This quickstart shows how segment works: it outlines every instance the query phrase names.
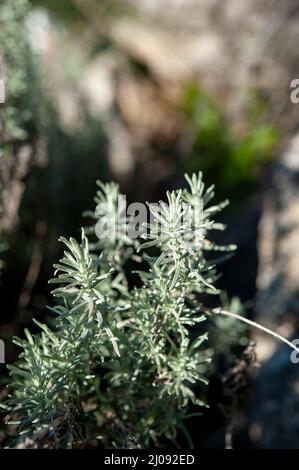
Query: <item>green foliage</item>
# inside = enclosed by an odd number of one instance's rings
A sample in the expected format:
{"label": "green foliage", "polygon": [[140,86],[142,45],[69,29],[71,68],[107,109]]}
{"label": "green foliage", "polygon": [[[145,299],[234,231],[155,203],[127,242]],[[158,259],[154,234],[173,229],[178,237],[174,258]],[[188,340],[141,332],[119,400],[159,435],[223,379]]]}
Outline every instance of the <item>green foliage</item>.
{"label": "green foliage", "polygon": [[[99,257],[94,257],[89,254],[88,242],[83,232],[81,246],[73,239],[68,240],[62,239],[69,251],[65,251],[64,256],[59,265],[55,266],[59,276],[49,282],[62,284],[52,292],[55,297],[63,299],[63,304],[55,306],[52,310],[57,316],[56,331],[52,332],[44,325],[37,323],[42,330],[42,334],[34,337],[26,330],[26,340],[15,339],[16,344],[23,349],[23,361],[18,368],[14,366],[9,366],[13,377],[14,398],[10,400],[20,419],[20,430],[25,431],[33,428],[37,429],[44,425],[51,426],[56,426],[56,420],[61,419],[63,424],[70,409],[75,409],[84,393],[91,385],[93,377],[92,372],[96,362],[105,351],[108,345],[109,355],[113,353],[109,347],[112,339],[116,353],[118,354],[117,346],[108,327],[103,320],[103,314],[106,309],[106,299],[100,292],[101,282],[109,276],[110,271],[100,273],[100,265],[103,270],[103,263]],[[73,436],[68,428],[66,433],[68,437],[67,446],[72,442]],[[59,438],[65,443],[66,435]]]}
{"label": "green foliage", "polygon": [[119,203],[120,194],[118,185],[114,183],[103,183],[99,181],[97,183],[99,189],[94,199],[97,208],[96,211],[87,211],[83,214],[94,221],[94,225],[86,229],[86,233],[92,235],[96,235],[95,232],[96,225],[99,220],[103,226],[108,226],[112,220],[116,227],[118,219],[120,224],[118,232],[116,230],[107,237],[97,238],[96,242],[92,244],[92,249],[98,251],[104,251],[107,257],[116,269],[119,269],[132,254],[133,249],[129,247],[136,247],[137,245],[126,233],[126,227],[129,222],[128,217],[121,218]]}
{"label": "green foliage", "polygon": [[202,91],[195,85],[190,85],[186,91],[183,107],[189,123],[192,139],[192,152],[188,168],[192,171],[203,170],[206,176],[216,182],[218,188],[225,193],[230,189],[241,189],[243,184],[253,181],[261,165],[266,164],[270,159],[277,140],[277,130],[273,125],[263,123],[261,118],[266,111],[256,96],[251,96],[249,113],[245,118],[247,130],[242,135],[237,137],[233,135],[224,117],[220,106],[207,94]]}
{"label": "green foliage", "polygon": [[[101,239],[91,248],[83,230],[81,244],[72,239],[61,239],[67,248],[62,259],[56,266],[55,278],[50,282],[58,286],[52,293],[58,302],[52,309],[56,317],[53,331],[38,323],[43,333],[33,336],[26,330],[26,340],[15,339],[15,343],[23,349],[18,366],[10,366],[13,394],[9,401],[10,413],[18,419],[20,431],[30,433],[46,426],[54,431],[55,445],[62,447],[76,445],[83,440],[89,445],[88,436],[96,435],[107,445],[122,446],[125,436],[132,436],[144,445],[159,444],[163,437],[175,442],[182,431],[192,446],[185,424],[192,403],[200,409],[205,404],[202,400],[211,358],[204,346],[209,334],[202,325],[207,316],[202,294],[219,294],[214,286],[217,276],[215,261],[209,260],[209,251],[233,251],[234,246],[218,246],[209,241],[210,230],[223,230],[223,226],[214,222],[213,216],[227,204],[208,206],[215,193],[213,186],[205,190],[200,173],[187,179],[190,188],[167,193],[167,204],[160,201],[160,212],[155,205],[148,204],[152,215],[148,240],[137,248],[149,269],[139,272],[143,285],[129,290],[125,277],[123,265],[129,256],[138,259],[131,251],[137,242],[124,237],[117,240]],[[118,188],[115,184],[105,185],[100,183],[95,203],[106,202],[107,214],[96,210],[91,213],[95,223],[88,231],[94,233],[98,218],[116,219]],[[192,224],[186,227],[182,220],[187,211]],[[82,433],[74,424],[74,419],[83,427]],[[194,337],[195,327],[200,327],[201,333]],[[155,255],[147,249],[158,251]]]}
{"label": "green foliage", "polygon": [[[61,0],[57,1],[49,0],[30,0],[30,4],[31,2],[34,7],[41,7],[46,9],[53,15],[57,18],[65,22],[75,24],[80,22],[82,27],[82,18],[85,24],[85,18],[83,18],[81,12],[73,3],[68,0]],[[117,16],[126,12],[127,12],[128,8],[127,6],[122,4],[119,0],[96,0],[96,4],[101,8],[101,13],[106,16]]]}
{"label": "green foliage", "polygon": [[36,73],[36,69],[31,52],[25,37],[24,28],[24,23],[29,5],[27,0],[15,0],[11,2],[0,2],[0,37],[1,51],[3,55],[5,68],[9,74],[9,80],[6,80],[6,103],[3,109],[3,117],[6,140],[1,140],[0,147],[0,159],[8,149],[8,143],[20,140],[25,140],[34,130],[34,118],[38,110],[39,105],[36,99],[38,92],[38,82]]}

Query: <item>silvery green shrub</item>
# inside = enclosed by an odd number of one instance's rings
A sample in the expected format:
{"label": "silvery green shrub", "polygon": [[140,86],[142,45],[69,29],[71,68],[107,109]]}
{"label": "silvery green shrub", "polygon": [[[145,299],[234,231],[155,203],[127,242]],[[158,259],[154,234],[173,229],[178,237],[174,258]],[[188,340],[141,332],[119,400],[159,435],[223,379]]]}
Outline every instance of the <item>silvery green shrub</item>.
{"label": "silvery green shrub", "polygon": [[[159,207],[148,204],[152,217],[147,241],[132,240],[127,236],[119,238],[95,238],[95,228],[99,218],[96,210],[87,213],[93,218],[93,224],[81,232],[81,240],[60,238],[65,248],[62,259],[55,266],[55,277],[51,281],[55,303],[51,308],[55,321],[51,328],[36,321],[41,334],[33,335],[25,329],[25,339],[15,338],[14,343],[22,349],[18,365],[9,365],[12,391],[8,404],[11,419],[17,422],[19,431],[25,435],[33,435],[43,428],[48,429],[56,447],[72,447],[97,438],[106,446],[122,446],[126,437],[131,436],[143,446],[156,445],[165,438],[175,443],[181,433],[192,444],[185,424],[192,404],[200,410],[205,404],[202,398],[208,379],[208,362],[213,360],[208,345],[208,332],[204,325],[207,311],[202,299],[208,294],[219,294],[214,285],[217,278],[217,252],[232,251],[234,246],[219,246],[210,241],[210,231],[225,229],[221,224],[214,222],[214,217],[228,202],[213,206],[209,203],[214,196],[214,187],[205,190],[201,174],[186,177],[188,189],[167,192],[167,202],[160,203]],[[113,219],[116,215],[119,190],[117,185],[99,183],[99,189],[95,199],[96,204],[107,201],[110,212],[106,217]],[[201,237],[192,237],[192,231],[197,232],[200,227],[190,224],[187,234],[180,221],[186,206],[192,221],[201,220]],[[138,286],[129,289],[125,266],[128,260],[136,264],[136,274],[139,278]]]}

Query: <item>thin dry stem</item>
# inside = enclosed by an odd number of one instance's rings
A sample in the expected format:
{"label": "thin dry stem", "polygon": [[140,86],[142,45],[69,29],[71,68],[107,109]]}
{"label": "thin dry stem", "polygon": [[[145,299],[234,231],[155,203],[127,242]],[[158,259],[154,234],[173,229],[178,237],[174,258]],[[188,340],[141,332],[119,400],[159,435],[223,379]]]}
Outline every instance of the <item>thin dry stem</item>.
{"label": "thin dry stem", "polygon": [[235,313],[230,312],[219,307],[212,310],[212,313],[217,314],[219,314],[235,318],[254,327],[263,331],[269,334],[283,342],[287,344],[290,348],[294,349],[298,354],[299,352],[299,348],[294,345],[296,344],[294,344],[282,336],[275,332],[255,322]]}

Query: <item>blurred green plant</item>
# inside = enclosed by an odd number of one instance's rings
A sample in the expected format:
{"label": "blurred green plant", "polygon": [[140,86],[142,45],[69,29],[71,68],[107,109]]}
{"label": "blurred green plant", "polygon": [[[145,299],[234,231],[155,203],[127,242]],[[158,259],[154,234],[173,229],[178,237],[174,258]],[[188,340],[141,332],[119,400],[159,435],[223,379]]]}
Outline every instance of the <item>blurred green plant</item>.
{"label": "blurred green plant", "polygon": [[251,92],[250,106],[246,118],[246,132],[241,136],[234,136],[224,117],[221,107],[210,95],[203,91],[196,84],[189,84],[186,90],[183,102],[183,109],[187,118],[192,142],[191,155],[187,164],[188,171],[194,171],[203,170],[208,180],[213,180],[220,192],[228,193],[228,191],[244,189],[244,184],[254,181],[260,168],[271,161],[274,149],[278,139],[278,132],[274,125],[261,122],[265,107],[255,94]]}
{"label": "blurred green plant", "polygon": [[4,1],[0,3],[0,34],[1,54],[3,55],[4,67],[8,74],[6,82],[6,102],[2,112],[2,116],[4,128],[4,137],[0,142],[0,159],[7,155],[12,155],[11,146],[17,142],[27,140],[35,133],[41,121],[40,104],[38,99],[40,86],[40,80],[35,62],[26,39],[24,29],[24,21],[29,9],[29,4],[27,0],[15,0],[11,2]]}
{"label": "blurred green plant", "polygon": [[[67,0],[61,0],[57,1],[49,0],[29,0],[33,7],[37,7],[44,8],[49,11],[50,14],[54,16],[58,19],[63,21],[69,24],[73,24],[85,22],[85,19],[82,15],[81,9],[78,8],[75,1]],[[87,11],[90,6],[92,7],[95,6],[101,7],[101,11],[104,16],[117,16],[122,14],[128,11],[128,7],[123,5],[119,0],[96,0],[86,5]],[[80,6],[81,4],[84,8],[84,2],[80,2]]]}

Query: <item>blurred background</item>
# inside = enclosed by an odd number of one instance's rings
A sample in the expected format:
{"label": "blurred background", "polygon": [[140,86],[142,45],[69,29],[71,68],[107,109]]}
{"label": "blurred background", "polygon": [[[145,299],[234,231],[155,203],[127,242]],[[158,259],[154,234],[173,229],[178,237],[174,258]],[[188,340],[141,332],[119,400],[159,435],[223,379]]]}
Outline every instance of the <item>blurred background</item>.
{"label": "blurred background", "polygon": [[[216,235],[222,243],[237,243],[237,254],[222,266],[218,285],[226,291],[225,303],[291,339],[299,337],[299,104],[290,102],[291,81],[299,77],[299,0],[222,0],[4,0],[0,1],[0,76],[6,82],[6,103],[0,106],[0,181],[1,201],[0,224],[1,277],[0,336],[5,340],[7,363],[15,360],[17,352],[10,342],[13,334],[21,335],[25,326],[33,329],[32,318],[46,319],[48,306],[52,302],[48,282],[60,253],[59,235],[77,237],[84,220],[81,213],[92,208],[97,179],[117,181],[130,201],[156,201],[164,197],[166,190],[181,187],[184,173],[202,170],[206,184],[215,184],[218,202],[227,197],[232,202],[221,218],[228,226],[227,232]],[[201,448],[246,447],[299,447],[299,367],[290,362],[290,350],[264,335],[251,334],[257,346],[237,347],[241,334],[235,323],[226,323],[211,335],[219,350],[207,395],[210,408],[190,424],[196,446]],[[0,365],[1,384],[7,380],[5,366]],[[6,391],[3,387],[0,398],[4,400]]]}

